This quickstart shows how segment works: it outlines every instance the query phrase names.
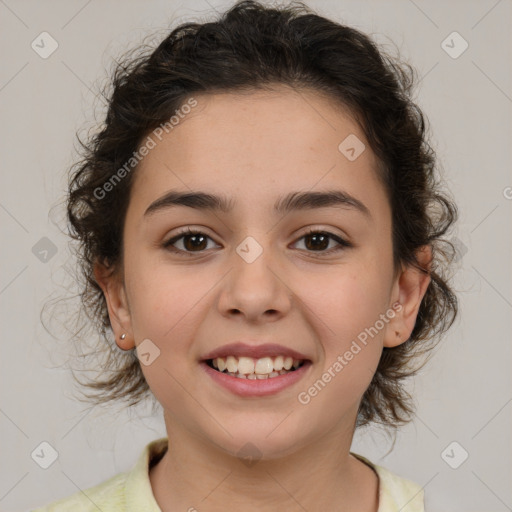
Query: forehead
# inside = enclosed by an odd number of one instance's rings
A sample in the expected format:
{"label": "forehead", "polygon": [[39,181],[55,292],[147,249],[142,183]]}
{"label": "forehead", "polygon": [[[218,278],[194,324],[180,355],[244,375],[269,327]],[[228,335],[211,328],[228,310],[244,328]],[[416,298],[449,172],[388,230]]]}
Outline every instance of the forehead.
{"label": "forehead", "polygon": [[[355,134],[361,141],[366,137],[345,106],[313,91],[282,86],[275,90],[212,94],[193,96],[198,105],[181,117],[169,133],[164,134],[160,150],[179,150],[181,160],[190,156],[196,160],[211,160],[212,155],[223,161],[235,156],[239,163],[250,160],[252,162],[267,161],[267,167],[276,162],[299,160],[309,162],[321,153],[323,157],[337,156],[339,143],[349,134]],[[187,150],[192,148],[199,150],[191,154]],[[151,163],[151,154],[144,162]]]}
{"label": "forehead", "polygon": [[[197,103],[171,130],[156,137],[150,134],[156,144],[143,159],[136,170],[132,196],[141,216],[142,209],[173,187],[182,191],[199,189],[224,195],[239,196],[239,206],[260,203],[263,197],[272,196],[272,201],[292,190],[313,190],[343,188],[353,195],[366,196],[369,202],[376,200],[367,195],[383,194],[376,173],[378,163],[366,140],[363,132],[348,110],[338,103],[311,90],[296,90],[285,86],[272,91],[255,91],[243,93],[225,93],[193,96]],[[356,159],[350,159],[338,147],[348,138],[366,148]]]}

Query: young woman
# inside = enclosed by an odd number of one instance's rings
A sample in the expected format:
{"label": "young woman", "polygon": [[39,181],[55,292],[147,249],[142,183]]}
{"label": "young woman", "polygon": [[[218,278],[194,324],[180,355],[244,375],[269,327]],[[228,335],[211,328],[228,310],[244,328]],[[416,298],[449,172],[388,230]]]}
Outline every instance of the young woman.
{"label": "young woman", "polygon": [[146,445],[134,469],[38,510],[166,511],[260,511],[418,512],[425,509],[422,487],[350,451],[355,428],[375,422],[394,428],[412,419],[413,406],[402,384],[455,318],[458,303],[444,276],[448,263],[442,238],[455,220],[457,208],[439,189],[434,154],[426,140],[422,113],[412,101],[413,70],[383,54],[365,34],[319,16],[301,4],[275,9],[245,0],[212,23],[182,25],[171,32],[155,50],[118,65],[104,127],[91,141],[70,182],[68,206],[71,235],[79,241],[84,275],[84,305],[96,320],[108,354],[102,378],[88,384],[99,403],[121,398],[133,404],[150,395],[163,407],[167,436]]}

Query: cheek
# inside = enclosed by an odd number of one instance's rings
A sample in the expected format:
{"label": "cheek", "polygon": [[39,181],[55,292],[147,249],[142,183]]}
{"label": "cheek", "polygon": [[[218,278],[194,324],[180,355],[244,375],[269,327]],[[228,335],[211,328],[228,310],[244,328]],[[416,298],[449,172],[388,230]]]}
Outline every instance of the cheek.
{"label": "cheek", "polygon": [[388,298],[386,294],[387,282],[382,274],[368,266],[358,266],[340,268],[339,272],[331,272],[322,277],[317,276],[313,279],[305,279],[297,276],[297,282],[301,283],[297,289],[301,291],[302,300],[308,305],[318,318],[325,323],[325,327],[334,337],[339,336],[340,340],[356,335],[364,328],[374,324],[386,306]]}
{"label": "cheek", "polygon": [[187,382],[187,391],[194,393],[193,384],[187,381],[192,361],[192,349],[200,323],[200,316],[204,314],[204,308],[208,299],[207,294],[214,284],[206,275],[201,275],[196,270],[181,268],[170,269],[170,265],[158,264],[154,263],[133,270],[136,278],[132,279],[130,291],[131,303],[130,303],[132,326],[137,344],[148,338],[157,348],[153,348],[158,355],[150,365],[141,364],[141,369],[152,392],[160,403],[171,411],[183,413],[183,383]]}
{"label": "cheek", "polygon": [[[320,341],[322,353],[317,370],[310,380],[306,383],[298,400],[302,405],[306,405],[311,414],[310,418],[323,415],[333,422],[339,421],[340,417],[348,411],[357,408],[364,393],[372,380],[382,352],[382,338],[384,329],[373,329],[381,314],[385,312],[382,308],[385,303],[383,289],[379,291],[376,274],[350,273],[346,269],[335,278],[326,279],[323,286],[310,286],[305,291],[308,298],[305,302],[310,312],[310,323],[315,326],[315,334]],[[312,421],[311,428],[315,427]]]}
{"label": "cheek", "polygon": [[200,309],[202,301],[214,284],[213,276],[200,272],[192,265],[171,265],[165,258],[165,254],[159,252],[153,256],[148,252],[144,258],[142,254],[126,262],[126,271],[127,281],[129,285],[130,309],[135,339],[153,338],[169,344],[175,339],[184,339],[183,331],[187,329],[187,325],[193,324],[194,311]]}
{"label": "cheek", "polygon": [[359,397],[368,386],[379,361],[383,344],[382,340],[387,323],[380,320],[382,314],[386,313],[387,296],[385,291],[387,285],[379,271],[369,265],[353,268],[343,267],[338,274],[332,273],[324,279],[316,280],[314,287],[310,281],[302,281],[303,298],[310,315],[310,322],[315,325],[316,335],[320,339],[323,353],[319,361],[323,371],[331,373],[324,378],[332,380],[331,388],[350,392],[344,396]]}

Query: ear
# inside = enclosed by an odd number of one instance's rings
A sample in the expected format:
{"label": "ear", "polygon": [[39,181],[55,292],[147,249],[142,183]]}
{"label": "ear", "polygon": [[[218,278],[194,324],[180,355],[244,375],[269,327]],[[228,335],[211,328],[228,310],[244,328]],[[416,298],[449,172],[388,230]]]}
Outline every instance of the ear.
{"label": "ear", "polygon": [[[94,275],[105,296],[107,304],[110,321],[115,337],[116,344],[123,350],[131,350],[135,345],[131,323],[131,318],[127,299],[124,284],[120,278],[113,272],[100,263],[94,264]],[[125,340],[121,339],[121,334],[126,334]]]}
{"label": "ear", "polygon": [[[418,262],[428,273],[422,272],[411,265],[403,267],[393,286],[392,296],[395,315],[388,323],[384,339],[384,347],[394,347],[403,343],[408,340],[414,328],[417,316],[422,300],[431,281],[430,274],[432,259],[432,251],[430,246],[426,245],[416,251],[416,255]],[[400,303],[401,307],[395,304]]]}

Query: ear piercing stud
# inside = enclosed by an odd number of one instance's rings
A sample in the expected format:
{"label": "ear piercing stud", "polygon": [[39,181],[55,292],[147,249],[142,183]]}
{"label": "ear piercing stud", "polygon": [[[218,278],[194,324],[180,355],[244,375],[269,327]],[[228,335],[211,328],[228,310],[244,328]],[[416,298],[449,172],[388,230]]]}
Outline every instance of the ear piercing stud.
{"label": "ear piercing stud", "polygon": [[124,340],[126,338],[126,334],[124,332],[120,337],[121,340]]}

